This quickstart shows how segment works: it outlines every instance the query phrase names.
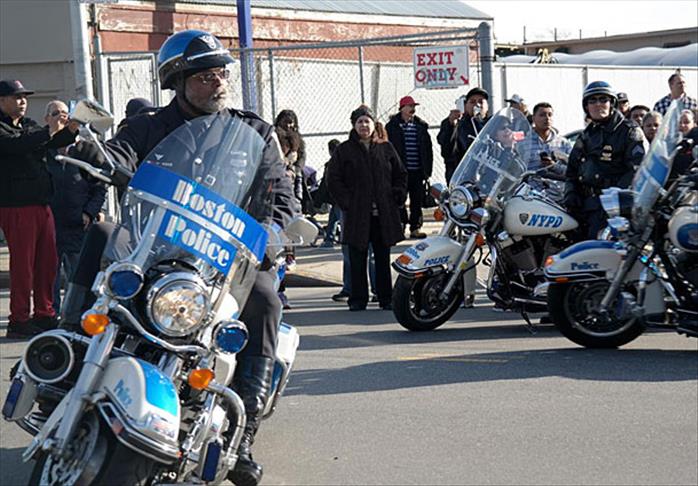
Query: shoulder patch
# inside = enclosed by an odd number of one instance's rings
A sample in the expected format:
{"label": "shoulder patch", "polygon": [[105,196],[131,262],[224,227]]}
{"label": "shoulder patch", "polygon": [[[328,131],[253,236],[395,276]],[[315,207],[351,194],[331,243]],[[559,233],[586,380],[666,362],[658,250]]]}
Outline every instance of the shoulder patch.
{"label": "shoulder patch", "polygon": [[629,137],[632,141],[637,142],[641,142],[644,140],[644,136],[642,130],[634,124],[633,125],[630,129],[629,136]]}

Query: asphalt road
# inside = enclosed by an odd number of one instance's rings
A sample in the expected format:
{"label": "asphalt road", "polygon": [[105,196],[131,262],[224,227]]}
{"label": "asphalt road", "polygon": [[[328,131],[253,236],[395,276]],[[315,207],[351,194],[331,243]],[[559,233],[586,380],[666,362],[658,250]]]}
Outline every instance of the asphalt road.
{"label": "asphalt road", "polygon": [[[265,465],[264,484],[317,485],[354,484],[598,484],[698,485],[698,341],[666,332],[650,332],[620,350],[583,350],[565,339],[551,326],[541,326],[534,336],[527,331],[518,315],[496,313],[481,295],[474,310],[459,310],[452,322],[432,333],[409,333],[397,325],[391,312],[370,308],[357,314],[330,300],[331,288],[293,288],[288,291],[294,309],[286,313],[286,320],[300,329],[301,344],[294,373],[278,411],[262,426],[255,447],[255,457]],[[0,427],[0,485],[26,484],[31,466],[21,463],[20,454],[31,438],[11,423],[1,422]],[[9,368],[21,352],[23,344],[0,339],[0,393],[7,393]],[[0,294],[5,309],[8,294]]]}

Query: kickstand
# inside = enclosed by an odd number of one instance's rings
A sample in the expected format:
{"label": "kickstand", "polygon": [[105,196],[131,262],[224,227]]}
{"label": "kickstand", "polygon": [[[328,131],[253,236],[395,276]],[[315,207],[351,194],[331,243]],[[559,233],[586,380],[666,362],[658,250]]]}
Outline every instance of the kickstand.
{"label": "kickstand", "polygon": [[525,309],[525,306],[522,306],[521,313],[522,316],[525,321],[525,327],[529,332],[532,335],[536,335],[538,331],[537,332],[537,327],[533,324],[532,323]]}

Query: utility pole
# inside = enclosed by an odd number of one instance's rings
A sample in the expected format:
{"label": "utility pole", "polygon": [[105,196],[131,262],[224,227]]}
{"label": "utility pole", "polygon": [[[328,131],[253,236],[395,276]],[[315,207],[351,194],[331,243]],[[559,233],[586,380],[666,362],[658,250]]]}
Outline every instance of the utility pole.
{"label": "utility pole", "polygon": [[253,46],[253,39],[251,15],[250,0],[237,0],[237,15],[239,36],[242,92],[243,96],[243,106],[245,110],[257,112],[256,77],[253,53],[251,50]]}

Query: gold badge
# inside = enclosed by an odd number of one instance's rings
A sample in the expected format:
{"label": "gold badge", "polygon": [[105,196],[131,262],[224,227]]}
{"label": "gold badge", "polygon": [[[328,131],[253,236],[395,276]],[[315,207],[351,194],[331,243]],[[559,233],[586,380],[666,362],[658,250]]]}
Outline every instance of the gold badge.
{"label": "gold badge", "polygon": [[600,156],[601,161],[608,162],[612,161],[613,147],[610,145],[605,145],[602,150],[601,157]]}

